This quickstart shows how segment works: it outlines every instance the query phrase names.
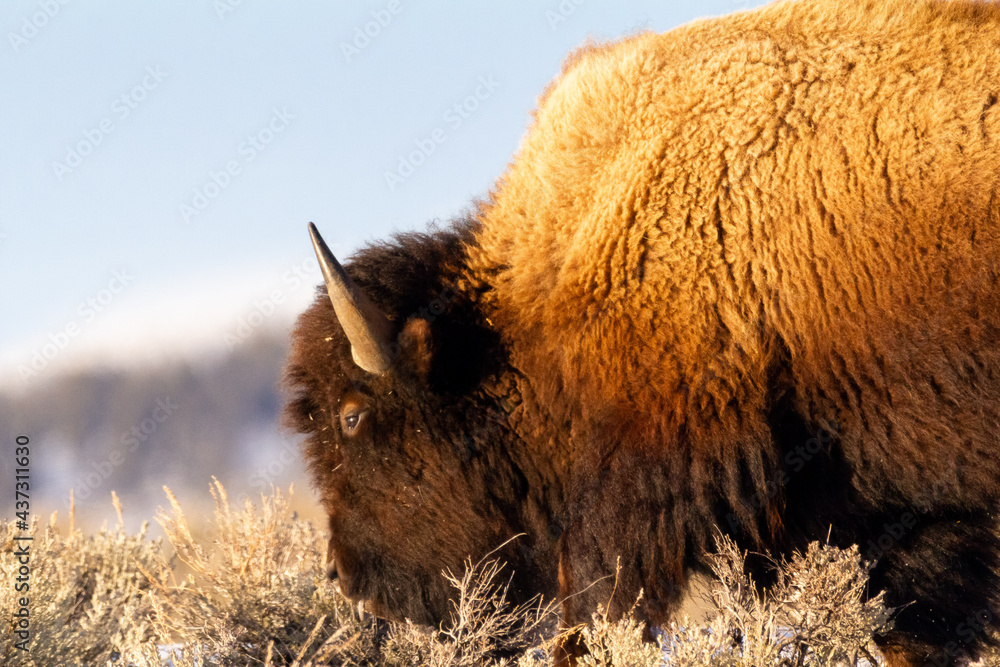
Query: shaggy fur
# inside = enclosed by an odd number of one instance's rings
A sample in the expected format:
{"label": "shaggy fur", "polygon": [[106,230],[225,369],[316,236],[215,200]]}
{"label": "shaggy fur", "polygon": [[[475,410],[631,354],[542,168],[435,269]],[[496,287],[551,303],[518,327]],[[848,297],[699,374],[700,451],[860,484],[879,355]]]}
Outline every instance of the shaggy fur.
{"label": "shaggy fur", "polygon": [[[879,640],[896,664],[957,664],[981,650],[992,629],[973,619],[1000,614],[1000,547],[993,514],[1000,499],[1000,308],[996,268],[1000,253],[1000,5],[981,2],[926,0],[798,0],[579,51],[546,93],[515,161],[473,219],[431,235],[402,237],[361,251],[347,269],[400,328],[399,357],[391,372],[375,379],[357,368],[324,294],[300,320],[288,372],[296,397],[288,407],[289,424],[310,435],[306,453],[335,531],[331,548],[344,584],[388,614],[435,621],[447,600],[436,574],[524,533],[502,552],[514,567],[519,592],[566,596],[566,623],[582,622],[600,602],[620,614],[645,590],[640,613],[652,624],[667,620],[716,528],[748,547],[784,554],[814,538],[861,545],[879,563],[871,579],[900,610],[894,630]],[[371,409],[359,437],[341,434],[337,410],[350,391]]]}

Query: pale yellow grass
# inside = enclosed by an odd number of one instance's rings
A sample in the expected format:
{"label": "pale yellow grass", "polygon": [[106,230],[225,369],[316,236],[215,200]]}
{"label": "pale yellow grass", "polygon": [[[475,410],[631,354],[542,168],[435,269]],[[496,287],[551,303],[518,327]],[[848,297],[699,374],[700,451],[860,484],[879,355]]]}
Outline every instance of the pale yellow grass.
{"label": "pale yellow grass", "polygon": [[[464,572],[443,574],[454,586],[456,600],[450,621],[437,628],[379,622],[342,596],[324,577],[325,534],[292,512],[288,494],[279,491],[234,505],[218,481],[211,488],[216,510],[207,531],[194,531],[180,504],[167,489],[169,508],[158,515],[166,541],[148,539],[145,524],[136,534],[125,531],[116,497],[119,526],[86,534],[72,523],[60,528],[55,520],[32,522],[31,650],[16,650],[10,622],[18,596],[0,594],[0,664],[21,667],[109,666],[161,667],[168,652],[176,667],[235,665],[311,667],[321,665],[469,667],[483,665],[533,667],[549,664],[556,644],[557,606],[551,600],[513,606],[506,597],[510,571],[496,562],[468,563]],[[659,665],[730,667],[824,666],[882,664],[871,637],[892,622],[879,596],[866,600],[868,566],[861,562],[856,549],[841,550],[817,544],[780,566],[778,582],[766,597],[743,572],[744,555],[730,541],[719,538],[705,619],[683,620],[661,629],[657,643],[643,642],[643,627],[631,617],[613,621],[600,609],[588,626],[576,629],[590,653],[581,660],[586,667],[651,667]],[[0,519],[0,578],[5,586],[15,578],[14,537],[21,533],[12,522]],[[1000,661],[991,655],[982,664],[1000,667]]]}

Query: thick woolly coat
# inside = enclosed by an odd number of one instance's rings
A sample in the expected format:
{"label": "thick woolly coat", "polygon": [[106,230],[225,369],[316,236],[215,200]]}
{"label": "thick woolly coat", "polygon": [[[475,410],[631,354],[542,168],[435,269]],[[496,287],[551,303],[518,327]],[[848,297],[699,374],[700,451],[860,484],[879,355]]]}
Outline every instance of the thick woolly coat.
{"label": "thick woolly coat", "polygon": [[[643,614],[662,622],[676,605],[689,569],[718,527],[746,544],[783,551],[828,534],[841,543],[873,541],[904,513],[918,518],[872,576],[896,605],[921,598],[884,643],[913,661],[944,647],[962,616],[992,603],[997,581],[998,548],[991,518],[1000,497],[1000,301],[997,284],[1000,238],[1000,5],[960,0],[800,0],[581,49],[541,99],[533,124],[504,176],[468,224],[433,237],[406,238],[363,251],[348,270],[402,323],[421,298],[394,298],[399,283],[378,274],[406,269],[407,246],[449,244],[449,257],[425,261],[420,271],[434,273],[425,295],[453,285],[464,312],[496,342],[501,368],[480,379],[477,390],[500,406],[516,465],[527,469],[531,515],[549,524],[561,595],[577,594],[567,605],[568,622],[586,620],[598,602],[627,609],[644,588]],[[338,333],[322,299],[302,321],[290,369],[301,376],[320,353],[308,353],[306,338]],[[320,480],[327,460],[315,443],[310,458]]]}

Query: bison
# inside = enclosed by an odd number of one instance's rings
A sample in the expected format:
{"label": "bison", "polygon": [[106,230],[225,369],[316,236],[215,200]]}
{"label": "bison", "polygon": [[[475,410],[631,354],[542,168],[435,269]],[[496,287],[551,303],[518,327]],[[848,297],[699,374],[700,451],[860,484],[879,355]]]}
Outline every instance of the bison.
{"label": "bison", "polygon": [[305,435],[305,457],[329,519],[331,577],[379,616],[433,624],[447,617],[450,592],[440,573],[496,550],[513,571],[512,598],[521,601],[537,594],[563,599],[566,624],[585,622],[601,602],[620,615],[645,591],[635,613],[652,626],[668,621],[717,530],[752,550],[784,555],[817,539],[860,546],[876,564],[870,586],[900,611],[879,643],[892,665],[955,664],[978,655],[991,641],[991,629],[974,621],[1000,614],[1000,546],[995,518],[1000,492],[1000,4],[965,0],[797,0],[580,49],[544,94],[517,155],[487,198],[449,225],[370,244],[341,266],[311,226],[326,285],[296,325],[287,370],[287,424]]}

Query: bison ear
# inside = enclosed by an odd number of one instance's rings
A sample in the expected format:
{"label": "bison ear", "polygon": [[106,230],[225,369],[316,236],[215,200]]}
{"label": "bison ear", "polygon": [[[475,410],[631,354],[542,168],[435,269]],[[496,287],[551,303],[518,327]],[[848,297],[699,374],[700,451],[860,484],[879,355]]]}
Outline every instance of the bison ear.
{"label": "bison ear", "polygon": [[401,354],[400,364],[422,383],[427,383],[431,370],[433,358],[433,347],[432,328],[429,321],[420,317],[411,317],[405,324],[398,338]]}

